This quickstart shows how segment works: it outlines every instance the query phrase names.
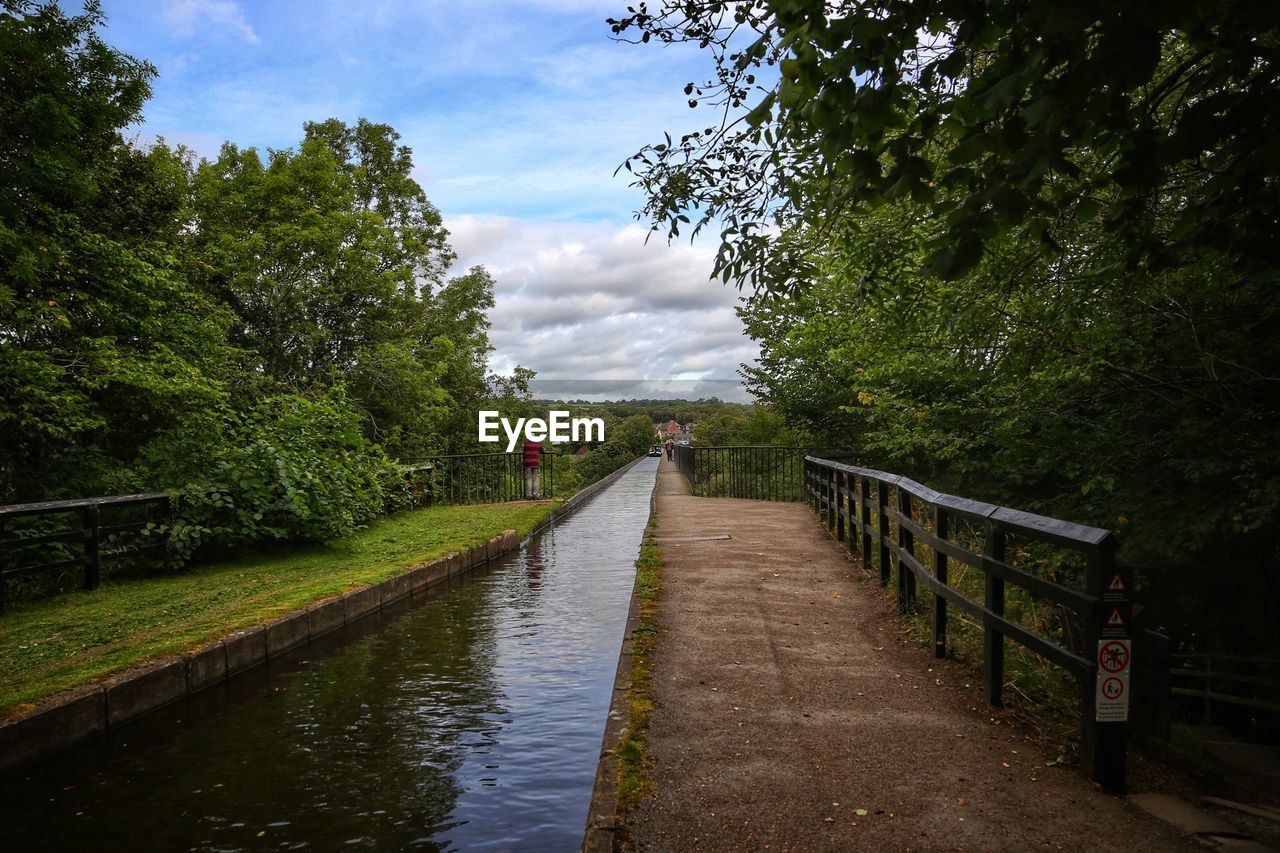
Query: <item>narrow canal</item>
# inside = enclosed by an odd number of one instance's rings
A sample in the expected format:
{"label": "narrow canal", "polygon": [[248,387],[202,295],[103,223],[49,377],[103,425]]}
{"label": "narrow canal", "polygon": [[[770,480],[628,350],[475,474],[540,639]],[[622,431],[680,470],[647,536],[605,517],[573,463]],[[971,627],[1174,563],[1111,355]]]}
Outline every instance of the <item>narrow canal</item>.
{"label": "narrow canal", "polygon": [[657,461],[647,458],[574,513],[507,557],[392,611],[369,617],[253,672],[0,783],[0,849],[16,851],[88,850],[437,849],[460,850],[509,849],[576,850],[581,842]]}

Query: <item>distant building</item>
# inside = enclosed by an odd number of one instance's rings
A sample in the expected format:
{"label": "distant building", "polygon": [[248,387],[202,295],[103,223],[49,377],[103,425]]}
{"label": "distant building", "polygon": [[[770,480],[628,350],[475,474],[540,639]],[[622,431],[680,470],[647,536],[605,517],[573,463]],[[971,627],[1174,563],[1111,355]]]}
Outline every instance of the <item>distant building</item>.
{"label": "distant building", "polygon": [[664,423],[660,423],[654,424],[655,435],[664,440],[669,438],[683,429],[678,422],[672,420]]}

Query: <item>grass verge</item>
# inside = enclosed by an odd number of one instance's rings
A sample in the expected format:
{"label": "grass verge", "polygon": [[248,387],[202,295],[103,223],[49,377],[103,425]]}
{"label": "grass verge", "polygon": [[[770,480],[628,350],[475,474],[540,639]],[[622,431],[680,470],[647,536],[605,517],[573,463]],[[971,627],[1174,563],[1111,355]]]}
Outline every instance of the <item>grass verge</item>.
{"label": "grass verge", "polygon": [[0,619],[0,719],[22,713],[38,700],[66,688],[101,679],[148,660],[176,654],[361,585],[382,581],[412,566],[481,543],[510,528],[523,537],[562,501],[433,507],[405,512],[378,521],[355,534],[326,544],[273,548],[234,560],[193,567],[174,575],[104,583],[96,592],[77,592],[23,606]]}
{"label": "grass verge", "polygon": [[[626,818],[652,790],[647,749],[647,731],[654,705],[652,697],[653,657],[657,642],[657,609],[663,586],[663,562],[659,547],[652,539],[647,539],[637,561],[636,595],[639,602],[637,626],[632,631],[632,659],[628,697],[628,719],[616,750],[617,766],[616,822],[619,843],[626,844]],[[650,520],[649,534],[656,530],[656,521]]]}

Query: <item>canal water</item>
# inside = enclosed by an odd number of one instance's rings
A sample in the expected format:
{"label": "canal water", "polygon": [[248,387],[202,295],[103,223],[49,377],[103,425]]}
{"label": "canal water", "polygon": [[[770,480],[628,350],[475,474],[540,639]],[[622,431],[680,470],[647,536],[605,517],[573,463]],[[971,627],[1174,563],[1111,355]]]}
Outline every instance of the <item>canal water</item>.
{"label": "canal water", "polygon": [[560,520],[521,550],[425,595],[351,625],[268,665],[0,783],[0,849],[10,851],[99,850],[508,850],[576,850],[581,843],[657,462],[646,458],[567,518]]}

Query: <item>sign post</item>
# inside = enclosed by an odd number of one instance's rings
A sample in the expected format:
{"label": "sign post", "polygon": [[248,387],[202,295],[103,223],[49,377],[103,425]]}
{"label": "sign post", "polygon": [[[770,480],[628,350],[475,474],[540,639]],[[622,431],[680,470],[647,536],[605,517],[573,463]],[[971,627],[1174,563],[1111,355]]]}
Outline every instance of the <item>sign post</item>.
{"label": "sign post", "polygon": [[1130,567],[1119,565],[1115,559],[1116,541],[1108,536],[1090,556],[1088,572],[1088,593],[1096,602],[1096,615],[1087,629],[1086,649],[1092,649],[1096,655],[1093,683],[1082,685],[1083,722],[1081,748],[1082,762],[1090,777],[1111,793],[1123,793],[1125,788],[1125,765],[1133,665],[1132,612],[1133,573]]}

